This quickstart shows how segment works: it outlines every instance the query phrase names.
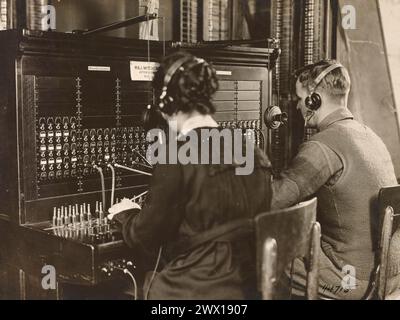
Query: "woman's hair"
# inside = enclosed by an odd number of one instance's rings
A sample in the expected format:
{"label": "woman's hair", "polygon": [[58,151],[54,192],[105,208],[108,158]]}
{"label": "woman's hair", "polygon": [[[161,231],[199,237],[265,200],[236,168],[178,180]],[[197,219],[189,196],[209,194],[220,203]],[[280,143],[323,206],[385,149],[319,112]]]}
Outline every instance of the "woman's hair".
{"label": "woman's hair", "polygon": [[161,97],[165,83],[165,77],[167,73],[171,72],[171,66],[179,60],[187,61],[175,71],[167,85],[167,96],[173,99],[161,109],[162,112],[170,115],[178,111],[189,113],[193,111],[197,111],[202,114],[211,114],[215,112],[215,108],[211,101],[212,95],[218,90],[218,82],[215,69],[210,64],[203,60],[201,60],[187,52],[183,51],[178,51],[164,58],[154,76],[153,85],[155,92],[156,106],[160,104]]}

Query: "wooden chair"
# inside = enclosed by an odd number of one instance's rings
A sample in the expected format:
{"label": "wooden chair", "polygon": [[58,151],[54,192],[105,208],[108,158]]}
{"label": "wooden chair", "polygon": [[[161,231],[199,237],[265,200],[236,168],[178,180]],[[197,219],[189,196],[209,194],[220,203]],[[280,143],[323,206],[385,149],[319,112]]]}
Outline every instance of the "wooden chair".
{"label": "wooden chair", "polygon": [[320,248],[320,237],[321,233],[319,224],[316,219],[317,198],[310,200],[289,208],[260,214],[255,219],[255,226],[257,258],[257,266],[259,289],[262,293],[262,298],[268,300],[276,298],[276,286],[278,281],[283,274],[286,267],[296,258],[306,258],[307,282],[307,290],[306,294],[308,299],[318,299],[318,263]]}
{"label": "wooden chair", "polygon": [[383,300],[400,300],[400,285],[397,291],[392,289],[390,293],[388,289],[389,279],[396,275],[400,279],[400,186],[381,188],[379,195],[379,211],[382,217],[381,232],[379,247],[379,261],[370,291],[366,299],[371,299],[375,298]]}

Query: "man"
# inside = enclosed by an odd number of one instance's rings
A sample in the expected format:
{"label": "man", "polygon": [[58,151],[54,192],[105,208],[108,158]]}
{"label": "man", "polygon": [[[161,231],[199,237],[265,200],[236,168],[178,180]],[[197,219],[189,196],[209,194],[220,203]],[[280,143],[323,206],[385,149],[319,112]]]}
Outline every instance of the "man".
{"label": "man", "polygon": [[[318,200],[318,212],[317,217],[322,229],[320,265],[320,284],[319,293],[321,298],[342,299],[361,299],[367,292],[375,265],[375,255],[378,243],[380,219],[377,208],[377,198],[380,188],[397,184],[391,157],[383,142],[372,130],[356,121],[347,107],[351,82],[348,73],[343,66],[332,60],[325,60],[302,69],[297,75],[296,92],[298,99],[297,108],[301,111],[307,127],[315,128],[319,131],[308,141],[301,145],[299,152],[287,170],[282,173],[280,178],[273,181],[272,209],[288,207],[316,193]],[[293,282],[294,294],[300,295],[305,289],[306,275],[302,261],[295,260],[293,266]]]}

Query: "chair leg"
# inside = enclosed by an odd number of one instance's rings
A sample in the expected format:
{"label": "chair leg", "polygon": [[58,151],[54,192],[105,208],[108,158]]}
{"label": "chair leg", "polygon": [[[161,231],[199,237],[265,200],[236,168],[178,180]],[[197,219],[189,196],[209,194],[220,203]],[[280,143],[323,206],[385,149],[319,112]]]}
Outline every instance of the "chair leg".
{"label": "chair leg", "polygon": [[307,299],[312,300],[318,300],[319,278],[319,264],[320,246],[321,228],[319,222],[314,222],[312,229],[312,239],[310,249],[310,261],[307,276]]}
{"label": "chair leg", "polygon": [[393,222],[394,210],[390,205],[385,208],[384,218],[382,227],[380,247],[380,264],[378,284],[378,297],[384,301],[386,294],[386,290],[387,272],[386,272],[388,261],[388,256],[390,243],[390,239],[392,234]]}
{"label": "chair leg", "polygon": [[271,238],[267,238],[264,243],[263,248],[263,254],[261,270],[261,277],[262,285],[261,283],[262,296],[263,300],[272,300],[274,296],[276,286],[277,278],[277,243],[275,239]]}

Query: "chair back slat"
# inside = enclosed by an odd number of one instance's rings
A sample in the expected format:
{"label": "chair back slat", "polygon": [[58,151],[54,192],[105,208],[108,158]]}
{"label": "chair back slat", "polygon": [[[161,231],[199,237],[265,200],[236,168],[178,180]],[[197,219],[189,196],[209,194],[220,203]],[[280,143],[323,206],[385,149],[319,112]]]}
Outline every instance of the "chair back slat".
{"label": "chair back slat", "polygon": [[259,214],[255,218],[255,227],[257,258],[257,267],[259,288],[261,291],[262,276],[261,272],[263,263],[262,259],[266,239],[270,238],[275,240],[277,245],[276,280],[279,280],[285,269],[292,260],[296,258],[305,257],[310,263],[310,252],[312,241],[314,225],[316,220],[316,215],[317,201],[314,197],[311,201],[304,202],[292,207],[284,209]]}
{"label": "chair back slat", "polygon": [[375,279],[375,283],[376,287],[374,288],[378,298],[383,300],[387,298],[388,294],[388,290],[387,286],[389,278],[393,276],[388,270],[391,270],[395,265],[397,270],[400,268],[396,264],[398,259],[390,255],[391,250],[390,249],[392,246],[392,255],[397,253],[393,249],[400,247],[399,242],[399,236],[391,237],[397,232],[399,232],[400,222],[400,186],[394,186],[392,187],[386,187],[381,189],[379,193],[379,211],[381,219],[381,231],[379,245],[379,264],[377,272],[377,279]]}
{"label": "chair back slat", "polygon": [[312,228],[312,238],[311,242],[310,255],[309,259],[310,259],[307,277],[307,298],[310,300],[318,300],[319,282],[319,257],[321,249],[320,241],[321,235],[321,228],[319,222],[314,222]]}

